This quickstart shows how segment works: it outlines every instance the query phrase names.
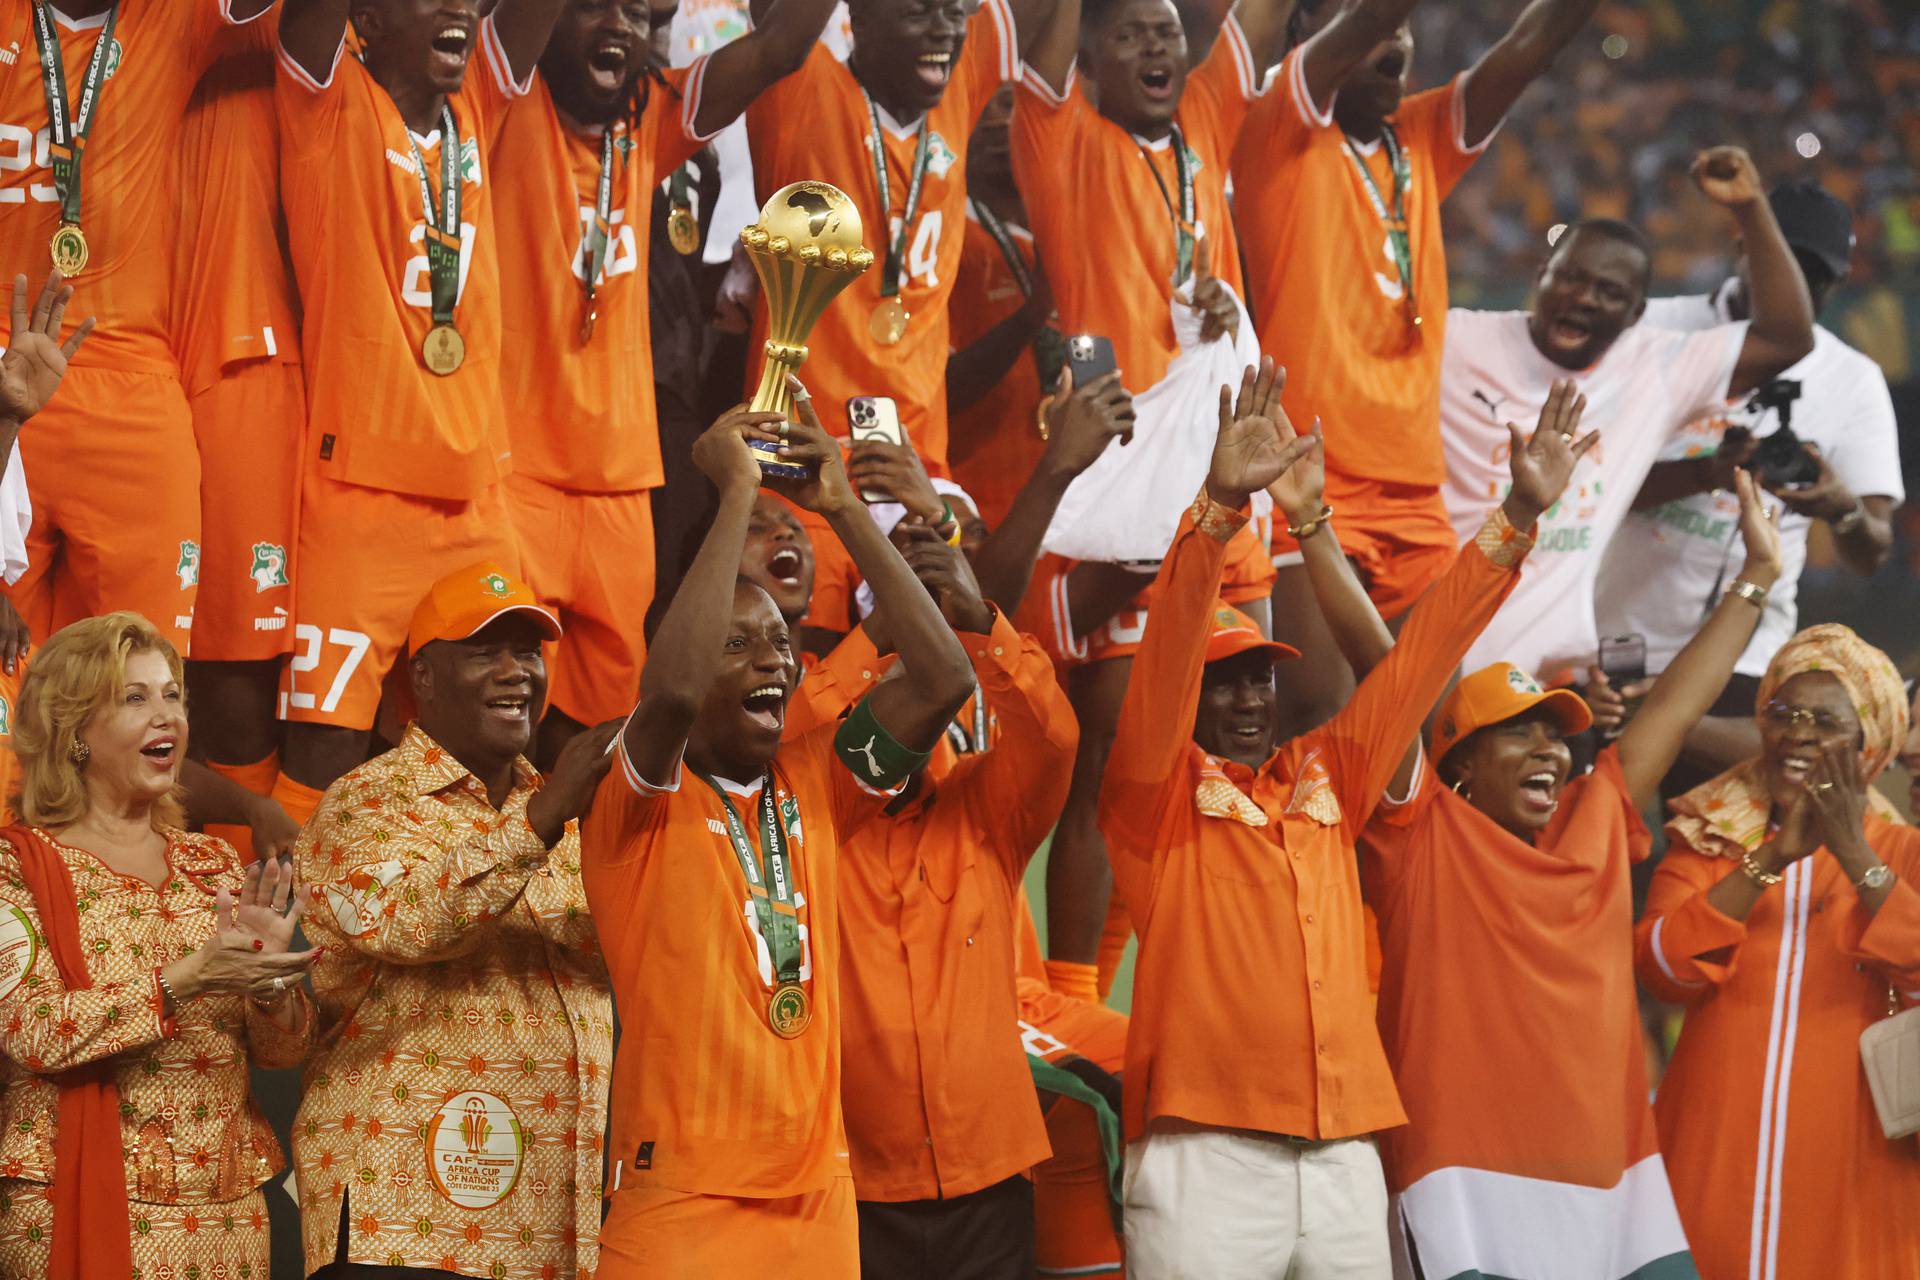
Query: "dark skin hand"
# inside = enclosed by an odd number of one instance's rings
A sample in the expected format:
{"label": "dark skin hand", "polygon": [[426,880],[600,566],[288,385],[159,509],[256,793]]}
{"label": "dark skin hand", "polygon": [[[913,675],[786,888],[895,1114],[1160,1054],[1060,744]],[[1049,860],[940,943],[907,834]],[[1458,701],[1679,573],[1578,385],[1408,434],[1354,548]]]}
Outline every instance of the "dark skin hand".
{"label": "dark skin hand", "polygon": [[932,524],[945,519],[946,502],[934,488],[922,462],[913,448],[894,445],[885,441],[868,439],[852,443],[846,473],[849,481],[866,501],[893,501],[905,507],[910,515]]}
{"label": "dark skin hand", "polygon": [[0,665],[7,674],[14,674],[18,666],[26,658],[31,647],[31,638],[28,626],[10,601],[4,595],[0,595]]}
{"label": "dark skin hand", "polygon": [[0,461],[4,458],[21,426],[47,405],[56,391],[71,360],[95,325],[93,316],[83,320],[63,342],[60,337],[65,310],[73,295],[73,286],[65,284],[57,271],[52,271],[29,309],[29,286],[25,275],[15,275],[11,299],[9,336],[4,353],[0,353],[0,447]]}
{"label": "dark skin hand", "polygon": [[1748,251],[1749,293],[1752,311],[1750,326],[1729,387],[1729,395],[1744,395],[1798,362],[1814,348],[1814,311],[1806,280],[1775,219],[1759,175],[1749,154],[1740,147],[1719,146],[1700,153],[1689,172],[1704,195],[1731,212]]}
{"label": "dark skin hand", "polygon": [[1228,287],[1212,275],[1210,268],[1211,257],[1209,244],[1204,239],[1196,246],[1193,309],[1200,313],[1202,322],[1200,339],[1203,344],[1209,344],[1225,337],[1237,340],[1240,320],[1239,309]]}
{"label": "dark skin hand", "polygon": [[248,826],[257,858],[264,860],[290,856],[301,829],[277,802],[247,790],[198,761],[190,758],[182,763],[180,778],[185,793],[188,818],[196,824],[229,824]]}

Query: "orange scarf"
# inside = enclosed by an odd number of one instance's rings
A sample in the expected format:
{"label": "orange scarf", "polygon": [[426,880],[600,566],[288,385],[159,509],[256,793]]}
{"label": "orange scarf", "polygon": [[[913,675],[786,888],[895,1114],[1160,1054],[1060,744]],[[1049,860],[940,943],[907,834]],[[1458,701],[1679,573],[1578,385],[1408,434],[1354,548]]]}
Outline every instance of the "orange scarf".
{"label": "orange scarf", "polygon": [[[88,1280],[133,1274],[119,1097],[111,1060],[74,1068],[51,1077],[59,1090],[54,1159],[51,1264],[47,1280]],[[65,989],[82,991],[92,986],[82,947],[73,884],[63,859],[47,840],[23,824],[0,829],[0,836],[12,846]]]}

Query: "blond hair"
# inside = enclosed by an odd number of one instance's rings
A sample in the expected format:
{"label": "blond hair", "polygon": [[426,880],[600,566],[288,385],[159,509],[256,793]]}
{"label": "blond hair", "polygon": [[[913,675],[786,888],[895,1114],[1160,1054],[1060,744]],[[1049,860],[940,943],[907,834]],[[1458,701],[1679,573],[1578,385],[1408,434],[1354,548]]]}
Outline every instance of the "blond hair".
{"label": "blond hair", "polygon": [[[184,683],[182,662],[176,650],[148,620],[137,613],[121,611],[87,619],[61,629],[33,654],[20,690],[11,744],[20,764],[19,814],[30,825],[60,829],[79,821],[91,807],[81,768],[72,758],[82,728],[95,713],[111,704],[124,686],[129,658],[139,653],[160,652],[176,682]],[[178,787],[154,806],[152,821],[156,830],[185,825],[183,808]]]}

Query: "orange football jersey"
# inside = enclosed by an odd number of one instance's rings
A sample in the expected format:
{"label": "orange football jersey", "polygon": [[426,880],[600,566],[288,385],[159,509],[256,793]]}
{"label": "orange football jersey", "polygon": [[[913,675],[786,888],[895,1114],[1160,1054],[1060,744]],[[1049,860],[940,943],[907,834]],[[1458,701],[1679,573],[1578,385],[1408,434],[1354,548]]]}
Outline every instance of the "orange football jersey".
{"label": "orange football jersey", "polygon": [[[1330,487],[1337,476],[1436,486],[1445,477],[1439,430],[1439,376],[1449,302],[1440,205],[1484,148],[1465,146],[1461,103],[1463,80],[1407,98],[1394,117],[1394,132],[1411,168],[1406,203],[1416,307],[1423,320],[1417,341],[1411,338],[1402,285],[1386,226],[1378,216],[1337,125],[1313,106],[1296,51],[1283,63],[1275,84],[1255,108],[1232,164],[1238,202],[1259,215],[1243,219],[1253,312],[1264,349],[1289,371],[1282,402],[1295,423],[1323,422]],[[1384,203],[1391,209],[1395,180],[1383,146],[1362,154]]]}
{"label": "orange football jersey", "polygon": [[[964,487],[990,528],[1000,525],[1046,448],[1035,421],[1042,394],[1038,365],[1029,348],[984,398],[952,417],[949,462],[956,480]],[[962,260],[949,307],[951,318],[951,343],[955,351],[964,350],[1022,309],[1028,298],[997,240],[969,209]],[[1010,224],[1007,229],[1016,250],[1031,270],[1036,258],[1031,234]]]}
{"label": "orange football jersey", "polygon": [[279,188],[279,136],[273,93],[274,63],[270,45],[224,58],[210,69],[187,110],[180,149],[181,192],[176,285],[172,291],[175,349],[186,391],[191,397],[211,388],[230,365],[259,360],[299,363],[298,303],[285,247]]}
{"label": "orange football jersey", "polygon": [[291,253],[304,307],[303,349],[309,389],[308,457],[330,479],[450,502],[468,500],[510,471],[510,452],[500,400],[500,281],[491,207],[491,151],[505,106],[528,87],[513,82],[491,18],[485,19],[462,87],[449,101],[459,136],[462,195],[460,280],[455,324],[466,344],[464,361],[450,377],[428,372],[420,348],[433,322],[424,208],[412,148],[419,150],[437,205],[441,197],[441,129],[413,139],[395,104],[357,59],[338,55],[326,81],[315,80],[282,47],[276,84],[283,161],[281,179]]}
{"label": "orange football jersey", "polygon": [[501,376],[516,472],[564,489],[583,492],[626,492],[656,487],[664,480],[655,412],[647,268],[653,190],[707,142],[695,129],[706,60],[666,73],[667,87],[652,85],[637,121],[615,123],[609,244],[592,303],[595,316],[590,340],[583,342],[585,241],[593,225],[605,134],[563,120],[543,79],[508,112],[492,157],[495,172],[512,175],[497,192],[504,345]]}
{"label": "orange football jersey", "polygon": [[[89,249],[89,261],[76,278],[75,313],[97,317],[97,329],[77,355],[76,366],[150,373],[172,373],[175,366],[169,343],[169,295],[172,279],[176,176],[182,120],[197,81],[230,42],[230,0],[143,0],[120,6],[96,111],[83,149],[81,223]],[[0,0],[0,281],[23,273],[36,287],[52,267],[48,249],[62,211],[51,167],[49,114],[34,31],[32,0]],[[77,105],[87,68],[106,15],[71,20],[53,10],[70,106]],[[250,20],[263,32],[271,32],[272,17]]]}
{"label": "orange football jersey", "polygon": [[[965,174],[967,146],[979,116],[1001,85],[1017,78],[1020,59],[1012,12],[1006,0],[983,0],[967,31],[966,43],[940,103],[929,113],[928,165],[914,223],[906,240],[899,297],[911,316],[904,340],[884,347],[870,334],[871,317],[880,303],[888,228],[905,210],[919,137],[919,122],[903,128],[881,116],[889,180],[888,210],[882,215],[867,98],[848,66],[817,44],[802,69],[763,94],[747,112],[756,187],[761,201],[794,180],[826,180],[850,195],[865,221],[865,242],[877,261],[832,304],[809,338],[811,357],[800,372],[829,431],[845,432],[847,400],[857,396],[891,396],[907,435],[934,476],[947,476],[946,367],[950,352],[948,301],[961,260],[966,214]],[[750,350],[758,352],[767,332],[763,304]],[[760,362],[754,359],[748,376],[757,382]]]}
{"label": "orange football jersey", "polygon": [[[1042,259],[1046,261],[1063,332],[1111,338],[1124,385],[1137,396],[1158,383],[1178,350],[1169,309],[1174,289],[1180,183],[1170,138],[1147,145],[1101,114],[1071,76],[1065,95],[1057,94],[1035,72],[1027,71],[1018,90],[1011,134],[1014,165]],[[1209,56],[1188,78],[1176,120],[1191,158],[1196,237],[1207,241],[1207,268],[1244,297],[1234,223],[1226,193],[1229,157],[1261,83],[1245,34],[1230,16]]]}

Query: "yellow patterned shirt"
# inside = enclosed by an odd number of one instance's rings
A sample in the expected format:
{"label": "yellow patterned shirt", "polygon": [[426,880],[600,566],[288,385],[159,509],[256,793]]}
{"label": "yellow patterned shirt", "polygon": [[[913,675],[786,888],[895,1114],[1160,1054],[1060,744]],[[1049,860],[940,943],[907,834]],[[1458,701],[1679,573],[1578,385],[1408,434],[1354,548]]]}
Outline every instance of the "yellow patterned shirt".
{"label": "yellow patterned shirt", "polygon": [[270,1069],[296,1066],[304,1056],[314,1023],[310,1011],[290,1034],[240,995],[208,995],[186,1002],[173,1021],[163,1020],[157,971],[199,949],[215,932],[215,893],[223,887],[237,894],[245,875],[234,849],[214,837],[168,830],[168,878],[160,888],[111,871],[95,857],[41,832],[60,856],[72,881],[90,988],[67,990],[47,943],[38,911],[10,844],[0,842],[0,1174],[41,1184],[52,1181],[59,1088],[47,1074],[110,1059],[120,1097],[129,1201],[137,1229],[146,1204],[209,1204],[239,1199],[285,1166],[270,1126],[248,1096],[248,1060]]}
{"label": "yellow patterned shirt", "polygon": [[312,944],[330,949],[314,971],[322,1023],[295,1127],[294,1150],[308,1271],[335,1260],[344,1195],[348,1220],[344,1257],[355,1263],[428,1268],[506,1280],[592,1275],[600,1217],[602,1148],[612,1047],[612,1007],[607,975],[587,913],[575,824],[549,853],[524,816],[541,779],[524,761],[517,761],[515,789],[497,810],[477,778],[414,724],[399,746],[336,781],[299,839],[294,860],[311,897],[304,924]]}

